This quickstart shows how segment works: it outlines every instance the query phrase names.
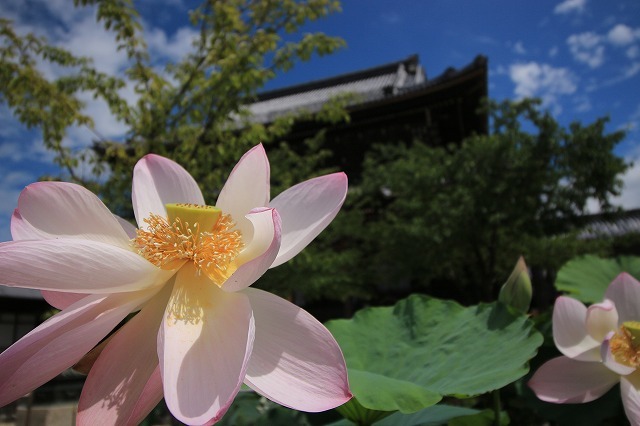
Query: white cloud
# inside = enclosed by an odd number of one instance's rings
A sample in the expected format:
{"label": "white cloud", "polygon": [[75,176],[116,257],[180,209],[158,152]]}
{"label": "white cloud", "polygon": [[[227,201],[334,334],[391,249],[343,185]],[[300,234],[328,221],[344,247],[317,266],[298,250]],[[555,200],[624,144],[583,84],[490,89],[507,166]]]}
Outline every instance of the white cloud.
{"label": "white cloud", "polygon": [[523,55],[527,53],[526,49],[525,49],[523,44],[521,41],[517,41],[514,45],[513,47],[513,51],[518,54]]}
{"label": "white cloud", "polygon": [[548,53],[549,57],[556,57],[559,51],[559,50],[557,46],[553,46],[549,51]]}
{"label": "white cloud", "polygon": [[611,202],[615,205],[618,205],[626,209],[640,208],[640,161],[636,160],[632,166],[628,169],[622,177],[623,184],[623,188],[620,196],[612,198]]}
{"label": "white cloud", "polygon": [[571,94],[575,92],[577,88],[577,78],[568,68],[559,68],[553,67],[547,64],[540,64],[536,62],[530,62],[528,63],[522,63],[512,64],[509,69],[509,74],[512,81],[515,85],[514,93],[518,98],[531,97],[538,97],[542,98],[544,105],[553,108],[556,114],[561,113],[561,108],[558,103],[558,96]]}
{"label": "white cloud", "polygon": [[609,31],[607,35],[607,38],[609,42],[615,45],[622,46],[628,45],[636,40],[636,38],[640,37],[640,33],[636,30],[635,31],[631,28],[623,24],[618,24]]}
{"label": "white cloud", "polygon": [[602,37],[595,33],[591,32],[586,32],[584,33],[571,35],[566,41],[575,60],[585,63],[592,68],[596,68],[602,65],[604,61],[604,47],[602,44]]}
{"label": "white cloud", "polygon": [[632,46],[627,49],[626,54],[629,59],[635,59],[639,57],[640,55],[640,47],[636,45],[637,46]]}
{"label": "white cloud", "polygon": [[573,12],[582,12],[584,9],[586,4],[586,0],[565,0],[557,5],[554,9],[554,13],[559,14],[565,14]]}
{"label": "white cloud", "polygon": [[199,32],[190,27],[181,27],[170,37],[167,36],[166,32],[159,28],[151,28],[145,31],[145,37],[151,54],[154,58],[174,61],[178,61],[186,55],[194,50],[193,42],[199,38]]}

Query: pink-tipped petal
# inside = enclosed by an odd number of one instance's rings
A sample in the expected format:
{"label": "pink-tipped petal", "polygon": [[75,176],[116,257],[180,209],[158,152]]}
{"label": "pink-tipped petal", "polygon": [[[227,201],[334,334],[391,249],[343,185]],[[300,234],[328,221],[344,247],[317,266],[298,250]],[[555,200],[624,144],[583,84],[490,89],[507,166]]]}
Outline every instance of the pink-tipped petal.
{"label": "pink-tipped petal", "polygon": [[634,372],[635,368],[617,362],[614,357],[611,351],[610,342],[611,338],[616,334],[613,332],[609,332],[605,337],[602,343],[601,348],[601,356],[603,364],[613,372],[617,374],[625,376],[630,374]]}
{"label": "pink-tipped petal", "polygon": [[0,406],[3,406],[41,385],[76,363],[119,323],[133,309],[149,297],[150,292],[141,292],[105,296],[91,295],[57,314],[39,326],[10,347],[0,355]]}
{"label": "pink-tipped petal", "polygon": [[0,243],[0,284],[10,286],[67,292],[99,294],[142,290],[162,284],[171,276],[173,272],[159,269],[137,254],[113,245],[94,241],[75,239],[62,239],[58,240],[22,241]]}
{"label": "pink-tipped petal", "polygon": [[282,405],[298,410],[316,412],[331,409],[344,403],[351,398],[345,362],[339,346],[329,331],[311,315],[297,306],[279,297],[257,289],[249,288],[242,291],[249,297],[256,322],[256,332],[254,346],[246,376],[245,383],[260,394]]}
{"label": "pink-tipped petal", "polygon": [[619,381],[619,375],[613,372],[598,362],[583,362],[561,356],[550,360],[544,364],[535,372],[528,385],[541,400],[554,403],[581,403],[593,401],[605,393]]}
{"label": "pink-tipped petal", "polygon": [[46,302],[55,308],[62,310],[70,306],[85,297],[87,297],[87,294],[81,293],[75,293],[61,292],[42,290],[41,293]]}
{"label": "pink-tipped petal", "polygon": [[588,361],[600,361],[600,342],[596,341],[589,335],[586,327],[587,309],[582,303],[569,297],[561,296],[556,299],[554,307],[552,320],[553,332],[553,337],[557,348],[566,356],[577,360]]}
{"label": "pink-tipped petal", "polygon": [[[18,223],[12,224],[12,232],[14,240],[23,239],[41,239],[74,238],[86,239],[110,244],[129,249],[129,238],[108,209],[96,195],[79,185],[63,182],[38,182],[28,186],[22,191],[18,200],[18,215],[14,214],[12,221],[18,222],[22,221],[28,224],[22,224]],[[27,233],[28,225],[32,226],[32,231]]]}
{"label": "pink-tipped petal", "polygon": [[605,300],[604,302],[591,305],[587,310],[586,327],[589,334],[595,341],[602,341],[609,332],[616,330],[618,327],[618,314],[615,305],[609,300]]}
{"label": "pink-tipped petal", "polygon": [[318,177],[298,184],[286,190],[273,199],[270,203],[271,207],[276,208],[281,216],[283,225],[282,234],[282,242],[280,251],[272,267],[278,266],[292,258],[302,250],[335,218],[345,199],[347,193],[348,183],[346,173],[336,173],[329,175]]}
{"label": "pink-tipped petal", "polygon": [[138,161],[134,169],[132,191],[132,203],[137,224],[141,228],[146,228],[145,219],[149,217],[151,213],[166,217],[165,205],[171,203],[187,203],[204,205],[204,198],[195,180],[183,167],[171,160],[158,155],[149,154]]}
{"label": "pink-tipped petal", "polygon": [[254,338],[254,320],[249,300],[244,293],[225,293],[191,265],[185,265],[177,274],[173,292],[167,306],[158,337],[158,350],[166,403],[173,415],[184,424],[203,424],[213,422],[222,417],[233,401],[243,381]]}
{"label": "pink-tipped petal", "polygon": [[226,291],[237,291],[245,288],[252,284],[268,270],[276,257],[280,247],[281,237],[281,222],[278,213],[275,209],[256,209],[250,214],[246,216],[254,226],[253,238],[244,250],[239,255],[237,260],[241,265],[225,282],[222,288]]}
{"label": "pink-tipped petal", "polygon": [[627,321],[638,321],[640,318],[640,303],[637,302],[640,300],[640,284],[637,280],[627,273],[620,273],[609,286],[605,294],[606,299],[610,300],[614,303],[618,313],[620,323]]}
{"label": "pink-tipped petal", "polygon": [[621,395],[625,413],[631,425],[640,425],[640,371],[633,374],[622,378],[620,382],[621,388]]}
{"label": "pink-tipped petal", "polygon": [[242,218],[250,211],[255,208],[268,206],[270,195],[270,169],[268,160],[264,147],[260,144],[247,151],[233,169],[219,195],[216,205],[226,213],[230,214],[235,218]]}
{"label": "pink-tipped petal", "polygon": [[123,326],[113,337],[94,364],[87,378],[80,398],[77,418],[78,424],[97,425],[138,425],[163,397],[162,382],[160,378],[157,351],[157,336],[167,302],[172,289],[172,285],[166,285],[159,293],[146,303],[140,312]]}

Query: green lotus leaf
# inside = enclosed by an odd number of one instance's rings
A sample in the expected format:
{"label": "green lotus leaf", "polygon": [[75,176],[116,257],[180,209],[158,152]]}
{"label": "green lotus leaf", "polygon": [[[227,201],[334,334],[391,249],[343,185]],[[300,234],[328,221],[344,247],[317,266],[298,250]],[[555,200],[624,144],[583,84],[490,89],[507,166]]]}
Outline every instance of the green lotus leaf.
{"label": "green lotus leaf", "polygon": [[622,272],[626,272],[637,278],[640,277],[640,257],[626,256],[609,259],[605,259],[590,255],[585,255],[572,260],[566,263],[558,272],[555,285],[558,290],[568,293],[573,297],[585,303],[593,303],[603,301],[604,294],[611,281]]}
{"label": "green lotus leaf", "polygon": [[[402,393],[426,390],[441,395],[469,396],[498,389],[522,377],[528,370],[527,361],[534,356],[543,339],[533,328],[533,323],[524,316],[515,314],[501,303],[483,304],[466,308],[452,301],[446,301],[420,295],[413,295],[391,307],[366,308],[360,311],[350,320],[333,320],[326,324],[341,346],[348,366],[352,393],[364,407],[374,410],[390,410],[390,401],[395,401],[396,409],[405,413],[414,412],[435,403],[435,399],[414,399],[401,405]],[[371,383],[383,384],[382,376],[390,379],[384,389]],[[401,382],[408,384],[405,390],[391,385]],[[383,399],[380,395],[381,391],[386,394]]]}

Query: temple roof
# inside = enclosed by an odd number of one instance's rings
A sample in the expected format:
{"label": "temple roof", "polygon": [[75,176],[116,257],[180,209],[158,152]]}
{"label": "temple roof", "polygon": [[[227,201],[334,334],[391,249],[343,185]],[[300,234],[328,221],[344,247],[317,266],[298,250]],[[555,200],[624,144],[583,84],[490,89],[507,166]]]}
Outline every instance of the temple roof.
{"label": "temple roof", "polygon": [[450,68],[435,78],[427,79],[425,71],[420,64],[417,55],[412,55],[406,59],[358,71],[298,85],[291,86],[259,94],[257,101],[249,105],[249,109],[253,116],[254,121],[264,123],[271,122],[276,118],[303,109],[311,113],[319,111],[323,104],[336,95],[345,94],[354,94],[355,98],[350,106],[369,104],[404,95],[411,92],[428,90],[472,69],[486,66],[486,58],[482,56],[477,56],[472,63],[460,70]]}
{"label": "temple roof", "polygon": [[586,223],[585,229],[580,234],[581,237],[587,239],[603,237],[611,237],[620,236],[632,233],[640,233],[640,209],[633,209],[622,212],[618,215],[606,214],[596,214],[585,217]]}

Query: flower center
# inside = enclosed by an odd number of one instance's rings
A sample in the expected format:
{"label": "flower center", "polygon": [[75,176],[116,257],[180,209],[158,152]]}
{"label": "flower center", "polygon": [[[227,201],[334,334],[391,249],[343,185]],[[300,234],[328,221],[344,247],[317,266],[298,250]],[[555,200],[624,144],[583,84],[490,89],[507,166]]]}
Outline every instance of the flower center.
{"label": "flower center", "polygon": [[203,272],[220,287],[237,268],[234,261],[244,246],[240,232],[231,218],[216,207],[191,204],[166,204],[168,219],[152,213],[144,222],[148,225],[148,230],[138,229],[132,243],[137,252],[151,263],[163,269],[174,269],[191,260],[199,273]]}
{"label": "flower center", "polygon": [[611,351],[616,361],[622,364],[632,367],[640,367],[640,322],[636,321],[630,321],[628,322],[624,322],[619,331],[614,335],[610,341],[610,345]]}

